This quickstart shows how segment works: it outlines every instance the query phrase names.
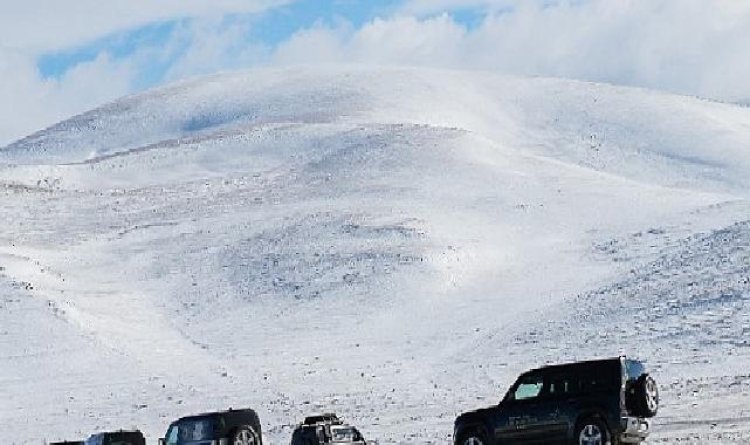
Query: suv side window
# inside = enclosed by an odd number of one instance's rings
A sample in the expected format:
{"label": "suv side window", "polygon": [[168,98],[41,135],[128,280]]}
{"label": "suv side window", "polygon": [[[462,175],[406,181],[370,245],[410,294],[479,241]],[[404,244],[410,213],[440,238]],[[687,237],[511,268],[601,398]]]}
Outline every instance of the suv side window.
{"label": "suv side window", "polygon": [[642,375],[646,373],[645,368],[643,364],[637,361],[631,360],[626,360],[625,363],[627,378],[628,381],[634,381],[639,379]]}
{"label": "suv side window", "polygon": [[530,375],[524,376],[520,379],[518,384],[517,384],[513,393],[513,399],[517,401],[530,400],[538,398],[542,392],[544,380],[542,374],[532,374]]}
{"label": "suv side window", "polygon": [[607,372],[599,372],[597,373],[589,372],[581,375],[581,391],[584,393],[592,393],[609,390],[617,387],[618,383],[615,375]]}
{"label": "suv side window", "polygon": [[548,390],[549,396],[556,398],[562,398],[570,396],[579,392],[579,379],[569,374],[549,375],[549,383]]}

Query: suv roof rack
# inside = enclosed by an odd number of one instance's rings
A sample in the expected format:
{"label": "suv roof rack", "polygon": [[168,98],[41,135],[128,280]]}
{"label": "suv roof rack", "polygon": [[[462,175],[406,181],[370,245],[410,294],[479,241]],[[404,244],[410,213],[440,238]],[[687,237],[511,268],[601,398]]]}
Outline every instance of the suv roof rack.
{"label": "suv roof rack", "polygon": [[306,417],[303,422],[303,425],[312,425],[320,423],[326,423],[341,424],[343,423],[338,417],[335,413],[323,413],[325,414],[310,416]]}

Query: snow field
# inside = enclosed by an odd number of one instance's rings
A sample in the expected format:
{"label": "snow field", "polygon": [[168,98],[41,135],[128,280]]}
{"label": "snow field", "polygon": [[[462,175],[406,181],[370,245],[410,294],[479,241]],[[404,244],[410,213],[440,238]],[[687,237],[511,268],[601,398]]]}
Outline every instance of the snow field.
{"label": "snow field", "polygon": [[16,443],[80,437],[97,430],[139,426],[154,441],[175,417],[201,411],[251,405],[259,410],[271,444],[288,442],[292,425],[315,411],[337,411],[381,443],[447,443],[456,413],[497,402],[518,372],[546,363],[626,353],[647,360],[661,382],[665,405],[656,423],[653,442],[742,443],[750,430],[741,389],[747,386],[748,215],[750,114],[745,108],[648,91],[552,79],[509,78],[487,74],[399,69],[301,68],[218,75],[136,95],[76,117],[0,149],[0,375],[0,420]]}

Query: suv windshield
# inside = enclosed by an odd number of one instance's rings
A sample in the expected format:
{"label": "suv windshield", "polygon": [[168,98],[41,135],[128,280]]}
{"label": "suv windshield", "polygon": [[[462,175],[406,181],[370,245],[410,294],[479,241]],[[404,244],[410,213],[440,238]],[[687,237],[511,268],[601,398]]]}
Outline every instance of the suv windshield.
{"label": "suv windshield", "polygon": [[214,424],[214,419],[210,417],[200,418],[182,420],[171,425],[166,436],[166,445],[172,445],[187,444],[198,441],[213,440],[215,431]]}
{"label": "suv windshield", "polygon": [[102,445],[103,443],[104,436],[100,434],[92,436],[85,441],[85,445]]}
{"label": "suv windshield", "polygon": [[539,396],[543,387],[543,379],[541,375],[537,373],[537,374],[526,375],[519,378],[519,379],[511,391],[510,396],[511,400],[515,400],[517,401],[533,399]]}

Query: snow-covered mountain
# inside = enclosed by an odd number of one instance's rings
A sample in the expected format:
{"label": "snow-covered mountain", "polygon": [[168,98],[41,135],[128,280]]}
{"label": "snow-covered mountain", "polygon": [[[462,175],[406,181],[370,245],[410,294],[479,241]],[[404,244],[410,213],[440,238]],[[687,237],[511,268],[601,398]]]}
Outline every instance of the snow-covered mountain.
{"label": "snow-covered mountain", "polygon": [[405,69],[297,68],[224,74],[194,80],[128,97],[58,124],[0,149],[0,423],[15,444],[84,436],[95,430],[139,426],[155,440],[173,418],[193,412],[248,405],[258,408],[272,444],[286,443],[292,425],[312,411],[338,411],[382,443],[447,443],[455,413],[496,402],[518,372],[540,364],[624,353],[646,360],[662,384],[664,402],[653,442],[687,439],[701,443],[749,440],[750,342],[750,108],[637,89],[553,79],[503,77],[495,74]]}

